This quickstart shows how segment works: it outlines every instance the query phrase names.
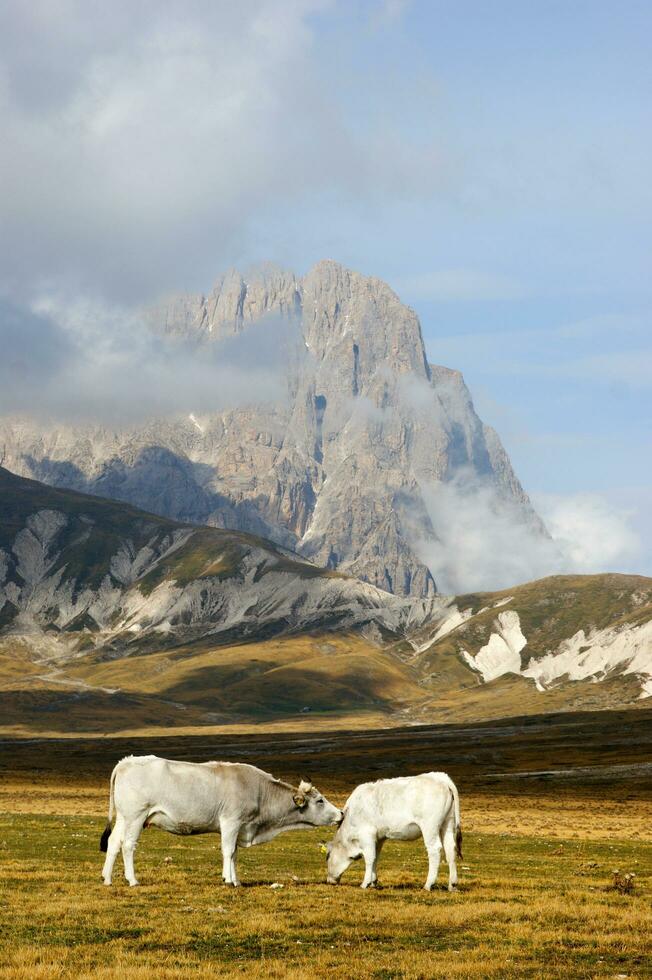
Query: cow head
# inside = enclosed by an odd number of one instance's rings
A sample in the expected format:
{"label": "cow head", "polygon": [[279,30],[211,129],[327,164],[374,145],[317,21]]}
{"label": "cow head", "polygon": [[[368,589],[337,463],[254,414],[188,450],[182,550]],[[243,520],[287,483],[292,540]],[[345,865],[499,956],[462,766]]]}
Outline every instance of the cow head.
{"label": "cow head", "polygon": [[301,814],[301,822],[317,826],[337,824],[341,821],[342,817],[341,811],[331,803],[308,781],[302,780],[293,796],[293,802]]}
{"label": "cow head", "polygon": [[342,875],[348,868],[353,861],[358,859],[363,855],[357,838],[348,834],[345,824],[342,822],[333,840],[326,846],[327,864],[327,883],[337,885]]}

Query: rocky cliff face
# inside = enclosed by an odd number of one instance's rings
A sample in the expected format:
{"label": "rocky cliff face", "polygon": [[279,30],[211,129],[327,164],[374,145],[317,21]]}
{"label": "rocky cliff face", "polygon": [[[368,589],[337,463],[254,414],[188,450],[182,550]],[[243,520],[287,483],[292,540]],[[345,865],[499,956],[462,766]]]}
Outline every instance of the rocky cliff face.
{"label": "rocky cliff face", "polygon": [[274,267],[263,267],[246,278],[234,271],[220,278],[208,296],[178,296],[147,313],[150,328],[170,337],[189,337],[204,343],[222,343],[264,317],[282,317],[296,325],[295,341],[287,348],[287,401],[274,405],[256,405],[206,416],[157,421],[128,432],[56,426],[45,431],[28,420],[0,420],[0,443],[5,446],[5,465],[16,473],[57,485],[112,497],[181,521],[203,523],[261,534],[321,565],[340,570],[396,594],[426,596],[435,592],[435,582],[419,557],[420,545],[434,534],[424,501],[423,489],[449,479],[464,469],[495,486],[500,496],[515,505],[524,520],[541,527],[496,435],[478,419],[460,372],[427,364],[419,320],[384,283],[324,260],[301,279]]}
{"label": "rocky cliff face", "polygon": [[149,644],[156,648],[210,637],[215,644],[246,637],[267,638],[277,633],[338,630],[365,631],[375,637],[404,635],[447,605],[438,598],[422,601],[394,596],[343,575],[320,568],[267,541],[243,533],[181,524],[111,501],[52,488],[16,476],[0,467],[0,633],[20,637],[48,637],[62,659],[74,655],[83,636],[82,651],[94,644],[113,651],[115,655]]}

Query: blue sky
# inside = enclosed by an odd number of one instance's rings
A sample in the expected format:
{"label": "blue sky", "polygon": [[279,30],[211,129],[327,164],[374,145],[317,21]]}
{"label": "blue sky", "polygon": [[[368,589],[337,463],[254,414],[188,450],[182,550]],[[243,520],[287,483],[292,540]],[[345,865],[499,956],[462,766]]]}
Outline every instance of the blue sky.
{"label": "blue sky", "polygon": [[223,267],[271,259],[302,272],[320,258],[331,258],[387,280],[420,315],[430,359],[463,370],[481,416],[499,430],[525,488],[546,506],[542,495],[598,494],[637,530],[640,551],[622,558],[622,567],[652,573],[652,278],[650,274],[652,199],[651,58],[652,4],[635,0],[520,0],[367,0],[259,0],[115,1],[107,6],[72,0],[8,0],[0,10],[0,122],[5,136],[0,184],[0,292],[15,305],[91,301],[127,309],[177,289],[205,289]]}
{"label": "blue sky", "polygon": [[[349,33],[349,15],[322,18],[326,51],[341,49],[336,57],[344,89],[352,76],[374,88],[381,62],[387,78],[381,80],[382,102],[396,80],[397,92],[386,99],[390,112],[401,112],[395,101],[408,101],[402,120],[409,142],[439,148],[445,174],[430,194],[411,201],[398,195],[378,207],[366,232],[351,227],[345,259],[387,278],[419,313],[431,360],[463,369],[482,417],[498,428],[524,484],[532,494],[601,493],[616,508],[627,513],[643,539],[641,553],[630,565],[652,572],[652,223],[651,162],[652,5],[633,2],[594,2],[438,3],[395,4],[395,16],[372,24],[366,19],[375,5],[366,5]],[[350,112],[364,112],[365,97],[357,96]],[[335,41],[340,31],[350,38],[343,51]],[[361,64],[351,68],[354,50],[362,51]]]}

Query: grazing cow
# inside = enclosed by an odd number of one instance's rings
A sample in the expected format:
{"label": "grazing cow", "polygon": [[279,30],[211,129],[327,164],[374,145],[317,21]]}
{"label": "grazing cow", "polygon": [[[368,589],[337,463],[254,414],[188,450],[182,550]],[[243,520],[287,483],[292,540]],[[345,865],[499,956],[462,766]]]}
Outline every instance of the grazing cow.
{"label": "grazing cow", "polygon": [[[235,886],[239,885],[236,867],[236,850],[239,843],[246,847],[271,840],[282,832],[314,826],[335,825],[342,819],[342,813],[305,780],[296,789],[252,765],[223,762],[192,763],[166,760],[153,756],[128,757],[118,762],[111,776],[108,821],[100,842],[100,850],[107,853],[102,874],[105,885],[110,885],[113,867],[118,851],[122,848],[125,876],[131,886],[138,884],[134,870],[134,850],[143,827],[155,826],[179,835],[219,832],[221,836],[224,882]],[[112,832],[110,824],[115,811],[116,820]]]}
{"label": "grazing cow", "polygon": [[353,860],[365,857],[365,874],[361,887],[368,888],[377,885],[376,863],[385,840],[413,840],[423,837],[429,860],[429,871],[424,888],[431,891],[437,878],[442,843],[449,868],[449,892],[457,885],[456,855],[462,858],[461,845],[462,839],[458,791],[451,779],[444,773],[431,772],[415,776],[380,780],[359,785],[350,796],[344,807],[344,817],[332,841],[327,848],[327,880],[329,884],[338,884],[341,877]]}

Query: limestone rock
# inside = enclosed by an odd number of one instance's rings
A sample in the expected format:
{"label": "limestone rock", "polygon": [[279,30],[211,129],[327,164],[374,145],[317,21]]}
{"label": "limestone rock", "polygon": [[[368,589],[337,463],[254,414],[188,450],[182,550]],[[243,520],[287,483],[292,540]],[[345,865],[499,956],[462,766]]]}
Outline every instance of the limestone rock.
{"label": "limestone rock", "polygon": [[219,278],[209,296],[177,296],[147,312],[148,327],[168,337],[192,338],[201,343],[221,343],[267,317],[281,317],[296,324],[295,342],[287,350],[287,402],[228,410],[200,418],[162,419],[129,431],[112,432],[96,427],[53,426],[46,431],[29,420],[0,419],[0,444],[5,445],[5,465],[16,473],[56,485],[112,497],[174,519],[252,532],[264,536],[325,566],[338,569],[395,593],[428,596],[435,592],[435,582],[418,556],[420,543],[434,535],[424,502],[423,489],[467,470],[492,484],[501,496],[517,505],[524,520],[545,533],[514,473],[496,433],[479,420],[460,372],[428,364],[418,318],[383,281],[351,271],[332,261],[319,262],[303,279],[271,265],[244,276],[233,270]]}

